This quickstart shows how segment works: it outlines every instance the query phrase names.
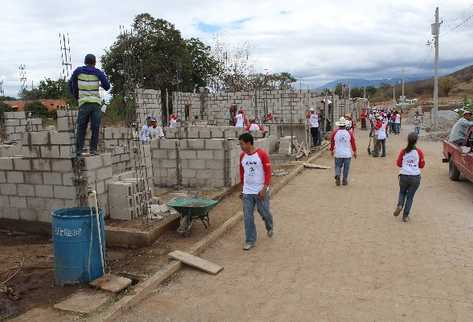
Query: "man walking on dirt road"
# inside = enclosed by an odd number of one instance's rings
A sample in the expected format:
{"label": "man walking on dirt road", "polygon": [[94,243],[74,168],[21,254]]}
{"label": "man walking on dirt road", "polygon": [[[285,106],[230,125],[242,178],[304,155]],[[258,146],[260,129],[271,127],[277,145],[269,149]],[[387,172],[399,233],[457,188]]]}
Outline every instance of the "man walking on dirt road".
{"label": "man walking on dirt road", "polygon": [[254,137],[249,133],[244,133],[239,137],[240,145],[242,151],[240,155],[240,178],[242,186],[242,190],[241,197],[243,201],[244,224],[245,230],[245,244],[243,249],[247,251],[255,247],[257,236],[256,227],[254,221],[254,211],[255,205],[264,222],[268,237],[273,237],[273,219],[269,207],[269,188],[271,181],[272,172],[271,165],[268,153],[263,149],[254,147]]}

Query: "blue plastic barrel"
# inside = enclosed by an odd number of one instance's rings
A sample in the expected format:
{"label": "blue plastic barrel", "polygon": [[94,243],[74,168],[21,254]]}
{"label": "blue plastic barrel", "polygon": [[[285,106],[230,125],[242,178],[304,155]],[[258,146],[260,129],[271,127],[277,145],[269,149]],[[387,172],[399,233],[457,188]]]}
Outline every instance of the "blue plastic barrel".
{"label": "blue plastic barrel", "polygon": [[[55,276],[56,284],[61,285],[83,283],[87,283],[103,275],[97,226],[97,222],[95,208],[69,208],[53,210],[52,232],[54,248],[55,268]],[[99,219],[104,259],[105,261],[105,237],[103,209],[99,209]]]}

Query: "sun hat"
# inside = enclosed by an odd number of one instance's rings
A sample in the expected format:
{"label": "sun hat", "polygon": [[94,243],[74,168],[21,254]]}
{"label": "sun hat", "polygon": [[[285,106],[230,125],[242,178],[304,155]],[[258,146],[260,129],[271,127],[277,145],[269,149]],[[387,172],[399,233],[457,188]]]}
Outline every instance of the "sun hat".
{"label": "sun hat", "polygon": [[339,127],[346,126],[347,124],[347,122],[345,118],[344,117],[340,117],[339,121],[338,121],[334,124]]}

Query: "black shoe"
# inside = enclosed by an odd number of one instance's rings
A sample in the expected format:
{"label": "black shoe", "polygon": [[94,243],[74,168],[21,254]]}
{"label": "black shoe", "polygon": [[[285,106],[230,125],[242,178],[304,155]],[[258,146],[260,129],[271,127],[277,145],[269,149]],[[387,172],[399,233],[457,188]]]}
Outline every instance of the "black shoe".
{"label": "black shoe", "polygon": [[90,154],[92,156],[97,156],[100,154],[96,151],[91,151]]}
{"label": "black shoe", "polygon": [[335,177],[335,182],[337,186],[340,186],[340,177],[338,176]]}
{"label": "black shoe", "polygon": [[409,221],[409,217],[407,216],[403,216],[402,219],[403,222],[408,222]]}
{"label": "black shoe", "polygon": [[402,210],[403,208],[399,206],[398,206],[393,213],[393,216],[398,216]]}
{"label": "black shoe", "polygon": [[342,182],[343,187],[344,186],[347,186],[348,184],[348,182],[345,178]]}

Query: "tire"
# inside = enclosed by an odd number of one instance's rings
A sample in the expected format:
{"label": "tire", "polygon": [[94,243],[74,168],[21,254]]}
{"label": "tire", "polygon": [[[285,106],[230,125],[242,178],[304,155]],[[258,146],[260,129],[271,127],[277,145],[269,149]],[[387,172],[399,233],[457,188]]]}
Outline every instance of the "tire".
{"label": "tire", "polygon": [[459,181],[460,177],[460,172],[454,163],[451,157],[449,160],[449,178],[453,181]]}

